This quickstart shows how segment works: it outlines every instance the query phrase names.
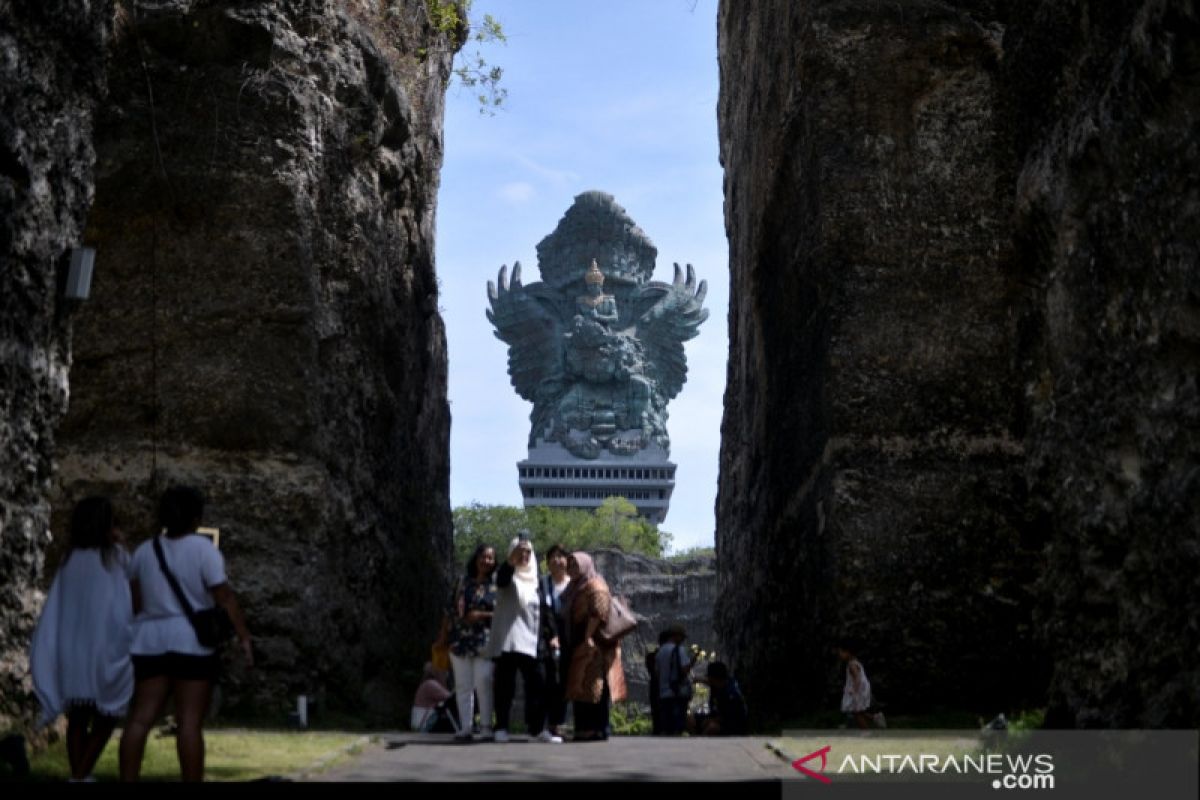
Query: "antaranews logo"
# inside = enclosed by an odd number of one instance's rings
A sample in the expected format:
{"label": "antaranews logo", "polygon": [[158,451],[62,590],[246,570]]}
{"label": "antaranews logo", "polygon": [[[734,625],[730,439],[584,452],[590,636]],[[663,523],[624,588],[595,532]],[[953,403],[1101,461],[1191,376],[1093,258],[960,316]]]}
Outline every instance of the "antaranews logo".
{"label": "antaranews logo", "polygon": [[[827,755],[832,747],[828,745],[824,747],[792,762],[792,766],[797,770],[806,776],[827,784],[831,783],[830,779],[822,774],[827,765]],[[819,771],[814,771],[804,766],[804,764],[819,757],[821,761]]]}
{"label": "antaranews logo", "polygon": [[[1053,755],[1045,754],[1023,754],[1019,755],[991,753],[952,755],[925,753],[886,753],[873,755],[859,754],[847,754],[841,759],[835,774],[877,775],[904,774],[940,776],[945,775],[969,775],[994,776],[991,782],[993,789],[1054,789],[1055,783]],[[793,768],[808,777],[827,784],[832,780],[824,774],[831,757],[832,745],[827,745],[792,762]],[[818,758],[820,762],[819,768],[814,763]]]}

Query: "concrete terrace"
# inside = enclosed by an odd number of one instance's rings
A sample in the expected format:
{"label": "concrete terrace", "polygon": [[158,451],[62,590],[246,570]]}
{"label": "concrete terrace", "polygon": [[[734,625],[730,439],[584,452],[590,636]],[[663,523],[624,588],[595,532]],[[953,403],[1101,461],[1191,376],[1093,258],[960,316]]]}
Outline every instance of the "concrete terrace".
{"label": "concrete terrace", "polygon": [[451,734],[423,734],[397,733],[380,735],[351,760],[305,778],[309,781],[322,782],[526,781],[695,781],[710,782],[733,781],[805,780],[787,761],[769,748],[771,737],[704,738],[614,737],[605,742],[546,744],[531,741],[525,736],[516,736],[508,743],[477,742],[468,744],[455,743]]}

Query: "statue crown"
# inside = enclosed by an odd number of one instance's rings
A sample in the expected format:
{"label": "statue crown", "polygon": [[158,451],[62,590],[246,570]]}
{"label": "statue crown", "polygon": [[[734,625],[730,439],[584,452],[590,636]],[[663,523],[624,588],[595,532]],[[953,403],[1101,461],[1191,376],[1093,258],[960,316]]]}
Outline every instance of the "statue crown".
{"label": "statue crown", "polygon": [[603,285],[605,279],[604,275],[600,270],[595,259],[593,259],[589,268],[585,276],[585,283],[588,285]]}

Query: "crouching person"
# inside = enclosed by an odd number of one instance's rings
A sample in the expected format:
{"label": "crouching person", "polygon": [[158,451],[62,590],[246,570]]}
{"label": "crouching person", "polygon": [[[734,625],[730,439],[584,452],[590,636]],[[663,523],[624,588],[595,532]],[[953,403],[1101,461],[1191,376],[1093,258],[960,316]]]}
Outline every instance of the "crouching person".
{"label": "crouching person", "polygon": [[692,715],[688,729],[695,734],[706,736],[743,736],[748,734],[747,716],[748,711],[745,699],[736,680],[730,675],[727,665],[716,660],[708,665],[706,677],[696,677],[695,681],[710,686],[709,713]]}

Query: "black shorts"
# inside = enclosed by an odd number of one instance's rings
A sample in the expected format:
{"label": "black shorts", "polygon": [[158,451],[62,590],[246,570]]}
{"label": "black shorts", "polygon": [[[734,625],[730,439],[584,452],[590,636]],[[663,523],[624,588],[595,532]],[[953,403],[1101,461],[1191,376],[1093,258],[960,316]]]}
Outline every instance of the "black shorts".
{"label": "black shorts", "polygon": [[172,679],[187,680],[206,680],[216,682],[220,674],[220,658],[215,654],[205,656],[179,653],[171,651],[161,655],[132,655],[135,680],[140,681],[151,678],[164,676]]}

